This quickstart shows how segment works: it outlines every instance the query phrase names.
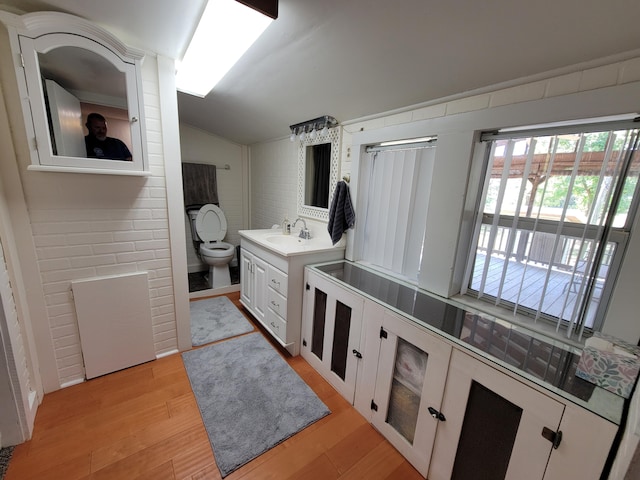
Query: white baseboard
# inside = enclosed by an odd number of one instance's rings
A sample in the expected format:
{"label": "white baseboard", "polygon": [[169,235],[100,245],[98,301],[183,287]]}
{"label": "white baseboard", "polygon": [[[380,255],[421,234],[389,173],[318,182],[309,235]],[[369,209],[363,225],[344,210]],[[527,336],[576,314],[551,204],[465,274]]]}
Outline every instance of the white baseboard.
{"label": "white baseboard", "polygon": [[30,391],[28,395],[28,400],[29,408],[32,409],[33,409],[37,400],[37,394],[35,391],[31,390]]}
{"label": "white baseboard", "polygon": [[158,354],[156,354],[156,359],[164,358],[165,357],[179,353],[179,350],[175,349],[172,350]]}
{"label": "white baseboard", "polygon": [[61,390],[62,389],[65,388],[79,384],[84,383],[85,379],[83,378],[79,379],[77,379],[66,382],[60,385]]}

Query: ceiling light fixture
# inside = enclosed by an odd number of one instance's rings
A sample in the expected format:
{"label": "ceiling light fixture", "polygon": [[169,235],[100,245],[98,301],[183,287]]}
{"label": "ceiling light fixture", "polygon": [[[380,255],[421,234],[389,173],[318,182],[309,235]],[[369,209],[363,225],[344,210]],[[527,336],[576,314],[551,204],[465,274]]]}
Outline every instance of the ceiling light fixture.
{"label": "ceiling light fixture", "polygon": [[[185,54],[177,69],[176,82],[177,89],[182,92],[201,97],[206,96],[264,31],[273,19],[267,16],[254,8],[234,0],[209,0]],[[275,12],[277,18],[277,1]]]}
{"label": "ceiling light fixture", "polygon": [[297,134],[299,133],[298,138],[303,142],[307,137],[309,140],[313,140],[319,136],[325,136],[329,133],[329,129],[338,125],[338,121],[332,116],[325,115],[324,116],[298,123],[290,126],[291,133],[290,138],[291,142],[295,141]]}
{"label": "ceiling light fixture", "polygon": [[418,138],[406,139],[394,141],[381,142],[378,146],[388,146],[405,145],[409,145],[415,143],[425,143],[432,142],[438,138],[435,136],[431,136],[429,137],[422,137]]}

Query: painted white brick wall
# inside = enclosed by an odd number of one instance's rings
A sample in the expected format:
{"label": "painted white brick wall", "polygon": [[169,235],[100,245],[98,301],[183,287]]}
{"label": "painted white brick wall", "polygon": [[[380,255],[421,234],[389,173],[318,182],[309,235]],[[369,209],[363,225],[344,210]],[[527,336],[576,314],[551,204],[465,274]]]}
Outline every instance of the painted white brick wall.
{"label": "painted white brick wall", "polygon": [[285,139],[257,144],[251,147],[251,221],[250,228],[255,229],[269,228],[275,224],[281,224],[286,214],[291,222],[297,217],[297,200],[298,142],[290,142],[289,137]]}
{"label": "painted white brick wall", "polygon": [[74,305],[70,288],[71,280],[147,270],[149,278],[149,289],[155,350],[157,355],[177,349],[176,326],[164,172],[157,65],[155,58],[146,57],[143,67],[143,82],[147,147],[151,176],[142,177],[78,174],[53,174],[45,173],[25,176],[24,184],[31,217],[32,228],[60,381],[63,386],[81,381],[84,377],[84,368]]}

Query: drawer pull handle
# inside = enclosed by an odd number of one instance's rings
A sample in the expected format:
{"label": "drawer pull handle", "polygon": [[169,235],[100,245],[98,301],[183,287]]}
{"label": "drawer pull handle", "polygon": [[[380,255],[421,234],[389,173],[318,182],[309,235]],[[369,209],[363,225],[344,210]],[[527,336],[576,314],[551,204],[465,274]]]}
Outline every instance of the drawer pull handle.
{"label": "drawer pull handle", "polygon": [[279,308],[279,304],[274,302],[275,301],[271,301],[271,303],[274,307]]}
{"label": "drawer pull handle", "polygon": [[276,284],[279,289],[280,287],[280,282],[276,281],[275,279],[271,279],[271,281],[275,286]]}
{"label": "drawer pull handle", "polygon": [[275,329],[279,329],[277,325],[273,322],[271,322],[271,326]]}

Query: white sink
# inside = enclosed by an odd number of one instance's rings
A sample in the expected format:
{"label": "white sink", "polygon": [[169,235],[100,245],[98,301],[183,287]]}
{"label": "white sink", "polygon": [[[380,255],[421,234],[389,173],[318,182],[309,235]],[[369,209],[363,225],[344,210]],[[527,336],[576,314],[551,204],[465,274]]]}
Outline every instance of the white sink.
{"label": "white sink", "polygon": [[305,254],[309,254],[337,249],[344,250],[346,244],[343,240],[338,244],[334,246],[326,230],[324,231],[319,230],[311,239],[303,239],[299,238],[297,232],[293,232],[289,235],[283,235],[279,230],[273,229],[260,229],[256,230],[244,230],[238,231],[242,238],[246,239],[285,257]]}
{"label": "white sink", "polygon": [[289,235],[273,235],[265,237],[265,241],[272,244],[280,246],[299,246],[304,245],[303,240],[298,237],[293,236]]}

